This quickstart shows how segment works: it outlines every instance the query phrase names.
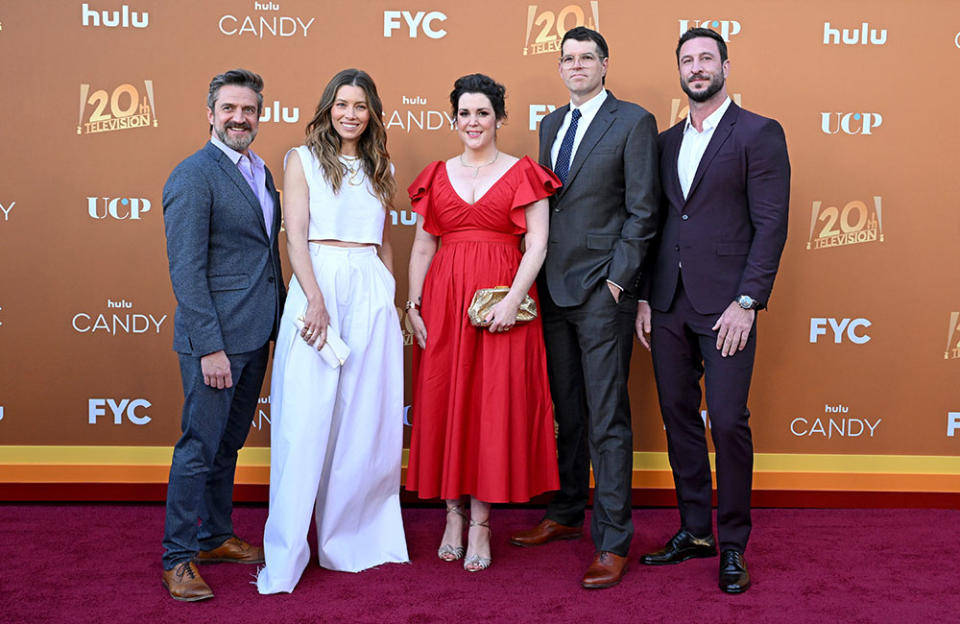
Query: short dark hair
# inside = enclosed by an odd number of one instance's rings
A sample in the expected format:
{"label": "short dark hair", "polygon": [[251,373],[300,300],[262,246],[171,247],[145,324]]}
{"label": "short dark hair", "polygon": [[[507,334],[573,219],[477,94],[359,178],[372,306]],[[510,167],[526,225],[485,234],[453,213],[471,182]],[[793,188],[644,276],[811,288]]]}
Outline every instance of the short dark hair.
{"label": "short dark hair", "polygon": [[462,95],[469,93],[476,93],[484,95],[490,100],[497,120],[502,120],[506,118],[505,103],[505,87],[486,75],[476,73],[463,76],[457,79],[450,94],[450,100],[454,117],[456,118],[459,106],[459,100]]}
{"label": "short dark hair", "polygon": [[256,93],[258,101],[258,115],[262,113],[262,106],[263,98],[262,94],[263,84],[263,79],[257,74],[251,71],[241,68],[237,68],[225,72],[214,77],[210,82],[207,103],[208,108],[212,111],[214,109],[221,87],[229,85],[239,86],[248,88]]}
{"label": "short dark hair", "polygon": [[569,30],[564,35],[560,47],[561,57],[564,43],[568,40],[572,39],[578,41],[593,41],[597,46],[601,60],[609,56],[609,48],[603,36],[597,31],[582,26],[578,26]]}
{"label": "short dark hair", "polygon": [[725,62],[728,58],[728,53],[726,43],[720,34],[711,29],[698,27],[689,29],[680,36],[676,50],[677,61],[679,66],[679,58],[680,50],[684,43],[692,39],[703,37],[710,38],[716,41],[719,51],[721,62]]}

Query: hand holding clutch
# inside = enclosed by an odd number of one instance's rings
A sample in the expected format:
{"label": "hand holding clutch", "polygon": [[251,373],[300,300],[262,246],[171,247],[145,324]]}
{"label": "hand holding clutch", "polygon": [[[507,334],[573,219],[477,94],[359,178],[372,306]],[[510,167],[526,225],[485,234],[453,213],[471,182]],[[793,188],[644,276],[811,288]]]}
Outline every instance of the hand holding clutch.
{"label": "hand holding clutch", "polygon": [[[506,297],[509,290],[509,286],[497,286],[492,288],[479,289],[475,292],[467,312],[471,325],[480,328],[488,324],[484,319],[488,316],[492,308]],[[536,302],[527,293],[519,306],[516,318],[516,323],[529,322],[536,318],[537,314]]]}
{"label": "hand holding clutch", "polygon": [[[317,350],[320,356],[327,364],[333,368],[338,368],[344,364],[350,353],[350,349],[333,328],[328,324],[325,343]],[[304,327],[304,317],[301,315],[296,318],[295,323],[298,329],[302,331]]]}

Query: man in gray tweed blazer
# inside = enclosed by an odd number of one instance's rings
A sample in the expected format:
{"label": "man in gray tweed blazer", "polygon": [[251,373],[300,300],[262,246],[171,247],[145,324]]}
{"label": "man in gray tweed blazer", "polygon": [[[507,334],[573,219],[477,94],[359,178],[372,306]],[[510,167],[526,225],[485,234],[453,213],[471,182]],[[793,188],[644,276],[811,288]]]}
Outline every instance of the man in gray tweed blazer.
{"label": "man in gray tweed blazer", "polygon": [[262,79],[255,73],[237,68],[212,78],[208,95],[208,118],[212,132],[209,143],[175,167],[163,189],[163,209],[171,282],[178,303],[174,323],[174,350],[178,353],[184,394],[181,437],[174,448],[167,495],[162,582],[175,600],[196,601],[213,597],[212,591],[199,575],[195,562],[263,563],[263,551],[234,536],[231,517],[233,486],[238,450],[243,446],[254,414],[267,365],[269,341],[275,338],[285,295],[277,242],[281,220],[279,196],[268,168],[249,147],[256,136],[262,104]]}

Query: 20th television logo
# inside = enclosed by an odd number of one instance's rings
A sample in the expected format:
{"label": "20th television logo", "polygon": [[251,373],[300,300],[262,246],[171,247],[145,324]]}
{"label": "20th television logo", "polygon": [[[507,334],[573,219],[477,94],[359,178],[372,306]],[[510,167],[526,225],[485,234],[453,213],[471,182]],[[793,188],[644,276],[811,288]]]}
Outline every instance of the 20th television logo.
{"label": "20th television logo", "polygon": [[823,207],[823,202],[819,200],[813,201],[809,234],[806,250],[812,250],[873,242],[884,242],[882,214],[882,198],[874,195],[872,205],[858,199],[847,202],[842,208],[835,206]]}
{"label": "20th television logo", "polygon": [[[579,26],[583,26],[595,30],[599,30],[599,0],[590,0],[587,11],[580,4],[569,4],[555,12],[551,10],[540,10],[540,5],[529,5],[528,9],[525,41],[523,49],[523,56],[553,53],[560,54],[560,45],[564,34],[569,30]],[[530,37],[536,34],[532,42]]]}
{"label": "20th television logo", "polygon": [[121,84],[110,91],[99,89],[90,93],[90,84],[80,84],[79,115],[77,129],[77,135],[124,130],[153,126],[158,127],[153,84],[153,80],[143,80],[144,90],[141,94],[133,84],[127,83]]}

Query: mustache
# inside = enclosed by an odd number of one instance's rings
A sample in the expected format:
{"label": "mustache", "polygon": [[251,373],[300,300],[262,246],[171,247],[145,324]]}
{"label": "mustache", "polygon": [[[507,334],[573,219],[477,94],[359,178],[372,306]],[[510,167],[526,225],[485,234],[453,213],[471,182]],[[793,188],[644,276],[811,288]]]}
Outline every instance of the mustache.
{"label": "mustache", "polygon": [[708,74],[699,73],[695,74],[688,78],[687,82],[690,83],[696,80],[710,80],[711,76]]}
{"label": "mustache", "polygon": [[229,122],[224,125],[224,129],[227,130],[232,129],[251,130],[250,124],[245,122],[240,123],[234,122]]}

